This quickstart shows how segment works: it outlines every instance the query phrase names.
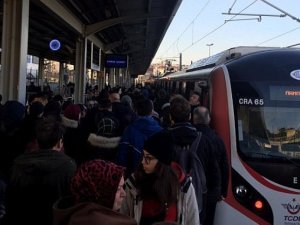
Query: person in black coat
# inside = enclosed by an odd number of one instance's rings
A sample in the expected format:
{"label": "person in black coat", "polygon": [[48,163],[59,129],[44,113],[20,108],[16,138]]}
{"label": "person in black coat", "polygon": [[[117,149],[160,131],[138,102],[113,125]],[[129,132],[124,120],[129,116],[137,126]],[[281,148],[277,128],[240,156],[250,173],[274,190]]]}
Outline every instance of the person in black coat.
{"label": "person in black coat", "polygon": [[75,172],[76,168],[75,162],[69,157],[62,152],[63,144],[62,145],[63,130],[60,123],[53,118],[43,119],[37,126],[36,135],[39,147],[38,151],[23,154],[16,158],[13,165],[10,178],[7,185],[5,199],[6,213],[3,218],[2,225],[19,224],[27,224],[36,225],[40,224],[47,225],[52,225],[52,207],[55,201],[59,198],[70,194],[70,181]]}
{"label": "person in black coat", "polygon": [[72,103],[68,105],[64,111],[64,115],[62,117],[62,124],[65,128],[64,137],[63,136],[64,151],[67,155],[74,159],[77,165],[81,164],[86,158],[86,144],[88,136],[84,130],[80,127],[80,121],[82,113],[82,110],[79,104],[74,104]]}
{"label": "person in black coat", "polygon": [[203,106],[199,106],[194,109],[194,115],[193,122],[198,131],[202,132],[202,135],[206,137],[211,141],[213,148],[214,154],[216,155],[218,163],[220,168],[221,176],[221,195],[219,199],[208,195],[207,204],[207,209],[206,220],[204,221],[204,225],[206,224],[208,225],[213,224],[214,215],[217,201],[224,200],[227,195],[228,185],[229,173],[228,164],[228,160],[225,146],[223,141],[214,130],[209,127],[210,119],[210,114],[207,108]]}
{"label": "person in black coat", "polygon": [[[198,146],[197,154],[203,165],[204,172],[206,177],[207,190],[203,190],[203,202],[202,209],[200,213],[200,218],[201,224],[204,219],[206,215],[206,209],[207,205],[206,202],[207,196],[214,196],[215,200],[220,198],[221,184],[221,178],[220,169],[218,165],[216,156],[213,151],[211,141],[204,135],[202,134],[200,142]],[[172,99],[170,103],[170,112],[172,120],[174,123],[168,130],[172,133],[176,144],[181,145],[190,145],[194,141],[197,136],[197,131],[195,127],[189,122],[191,114],[190,113],[191,107],[188,101],[184,97],[180,95],[175,95]]]}

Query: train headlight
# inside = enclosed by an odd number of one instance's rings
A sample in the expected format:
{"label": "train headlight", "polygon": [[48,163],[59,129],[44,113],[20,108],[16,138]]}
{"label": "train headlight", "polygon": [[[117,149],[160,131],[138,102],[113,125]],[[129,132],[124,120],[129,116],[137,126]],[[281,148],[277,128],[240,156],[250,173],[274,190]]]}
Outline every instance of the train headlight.
{"label": "train headlight", "polygon": [[248,192],[247,188],[243,185],[239,185],[235,187],[235,193],[239,198],[243,198],[246,197]]}
{"label": "train headlight", "polygon": [[255,208],[258,210],[262,210],[264,205],[263,206],[263,202],[259,200],[256,200],[254,203]]}

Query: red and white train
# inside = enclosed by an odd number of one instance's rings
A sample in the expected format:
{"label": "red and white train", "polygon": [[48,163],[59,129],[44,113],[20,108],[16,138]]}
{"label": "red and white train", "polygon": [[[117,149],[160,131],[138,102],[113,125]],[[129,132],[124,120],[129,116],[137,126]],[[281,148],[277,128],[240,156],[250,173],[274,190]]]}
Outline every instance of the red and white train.
{"label": "red and white train", "polygon": [[215,225],[231,225],[235,224],[246,225],[258,224],[263,225],[271,224],[280,225],[300,225],[300,49],[290,49],[247,47],[237,47],[197,62],[184,72],[180,72],[167,75],[157,81],[158,84],[170,92],[177,92],[187,97],[194,90],[201,91],[202,103],[210,109],[212,118],[211,125],[221,137],[225,143],[230,164],[230,176],[228,197],[217,205],[215,220]]}

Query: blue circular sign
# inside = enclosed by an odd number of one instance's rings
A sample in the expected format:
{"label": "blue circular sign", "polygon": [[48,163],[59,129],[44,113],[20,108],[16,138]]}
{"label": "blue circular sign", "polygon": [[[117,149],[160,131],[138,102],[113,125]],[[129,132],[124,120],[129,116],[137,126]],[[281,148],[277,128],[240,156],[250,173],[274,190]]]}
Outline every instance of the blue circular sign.
{"label": "blue circular sign", "polygon": [[50,41],[49,46],[51,50],[56,51],[60,49],[61,45],[60,41],[56,39],[54,39]]}

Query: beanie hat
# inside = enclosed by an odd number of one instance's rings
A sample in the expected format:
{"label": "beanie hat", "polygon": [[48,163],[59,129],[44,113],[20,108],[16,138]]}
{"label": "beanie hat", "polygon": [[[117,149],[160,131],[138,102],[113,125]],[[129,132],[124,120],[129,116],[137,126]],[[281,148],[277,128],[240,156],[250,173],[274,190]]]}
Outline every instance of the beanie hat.
{"label": "beanie hat", "polygon": [[94,160],[88,161],[80,165],[76,172],[71,181],[71,192],[74,197],[76,202],[92,202],[97,203],[105,207],[112,209],[114,202],[119,183],[121,179],[124,174],[125,168],[117,165],[111,162],[98,159]]}
{"label": "beanie hat", "polygon": [[113,120],[114,119],[107,117],[105,117],[101,119],[100,120],[98,123],[98,128],[97,135],[108,137],[112,137],[116,135],[117,133],[118,125],[117,121]]}
{"label": "beanie hat", "polygon": [[109,99],[107,98],[99,98],[98,101],[98,106],[101,108],[106,109],[111,107],[112,105]]}
{"label": "beanie hat", "polygon": [[54,116],[55,118],[59,118],[61,113],[61,106],[59,102],[55,101],[50,101],[52,102],[48,102],[45,106],[44,110],[44,114],[45,118],[47,116]]}
{"label": "beanie hat", "polygon": [[69,119],[72,120],[78,121],[79,120],[79,116],[81,112],[81,109],[79,105],[75,104],[69,104],[64,111],[64,116]]}
{"label": "beanie hat", "polygon": [[12,123],[18,123],[22,121],[24,119],[25,115],[25,106],[21,103],[17,101],[13,100],[8,100],[4,105],[2,110],[2,114],[3,120],[8,121]]}
{"label": "beanie hat", "polygon": [[40,114],[44,112],[44,109],[45,107],[42,103],[38,101],[34,101],[29,107],[29,114],[34,117],[38,117]]}
{"label": "beanie hat", "polygon": [[125,95],[121,98],[120,102],[121,100],[121,104],[122,103],[126,106],[130,107],[132,110],[133,106],[133,105],[131,97],[129,95]]}
{"label": "beanie hat", "polygon": [[156,158],[161,162],[165,164],[170,165],[173,159],[174,153],[174,142],[172,137],[170,133],[166,131],[161,131],[157,133],[147,139],[144,144],[144,149]]}

